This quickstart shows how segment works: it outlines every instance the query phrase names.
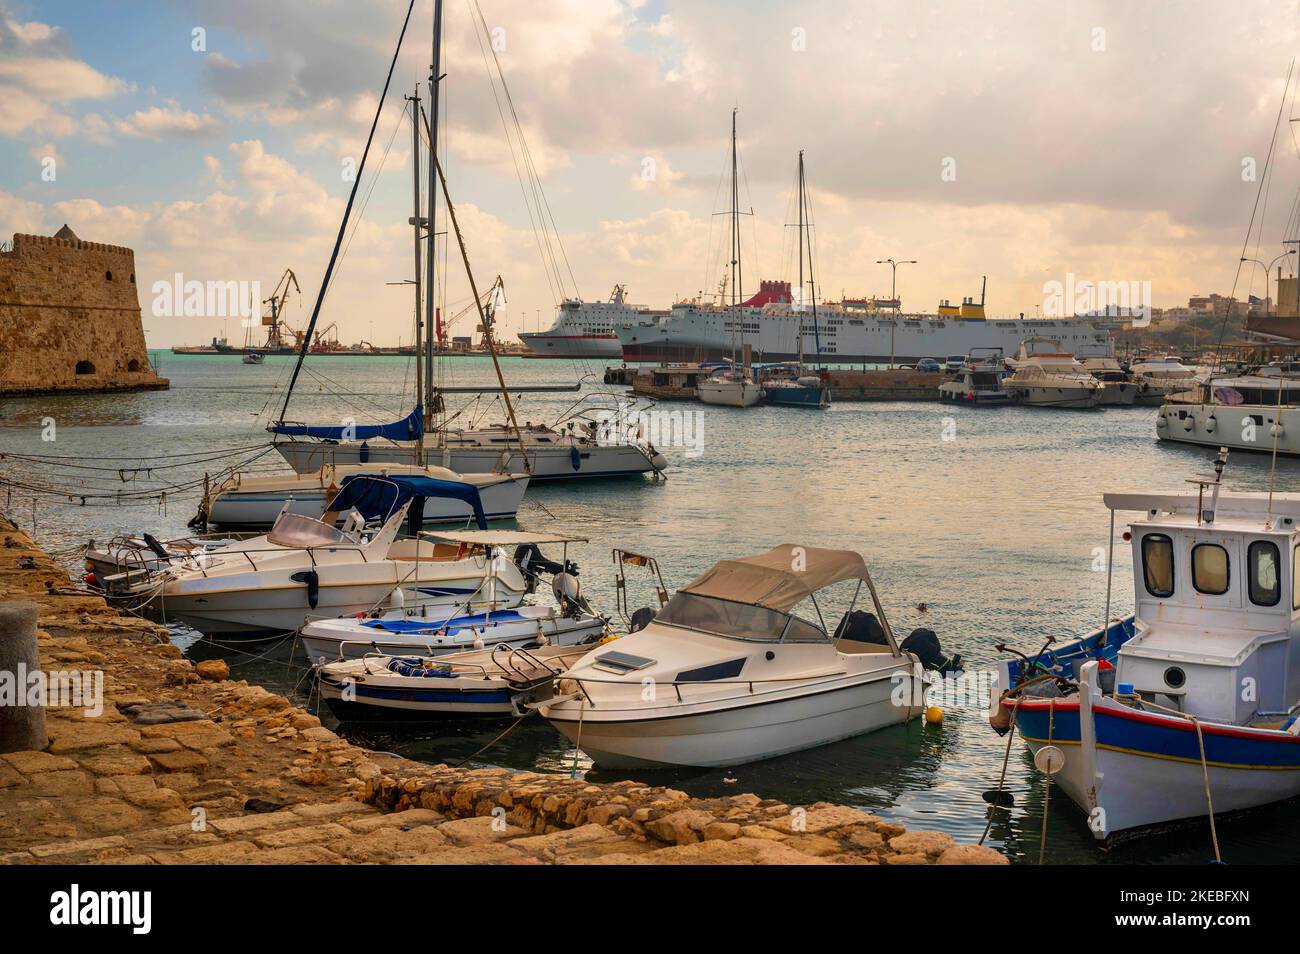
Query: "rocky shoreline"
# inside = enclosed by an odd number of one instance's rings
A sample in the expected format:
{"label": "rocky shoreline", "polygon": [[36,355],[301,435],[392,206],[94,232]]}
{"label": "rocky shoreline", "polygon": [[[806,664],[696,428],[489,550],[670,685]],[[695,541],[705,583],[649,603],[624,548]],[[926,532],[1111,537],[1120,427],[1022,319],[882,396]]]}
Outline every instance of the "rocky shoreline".
{"label": "rocky shoreline", "polygon": [[555,774],[424,764],[354,746],[281,696],[233,679],[224,661],[189,662],[156,624],[120,614],[97,596],[74,587],[63,567],[15,525],[0,516],[0,600],[36,603],[42,669],[52,672],[103,672],[103,712],[65,706],[47,708],[48,749],[0,754],[0,864],[333,864],[360,863],[441,864],[1007,864],[1007,858],[990,848],[956,844],[946,833],[911,832],[855,808],[825,804],[794,806],[748,794],[706,800],[630,781],[596,784]]}

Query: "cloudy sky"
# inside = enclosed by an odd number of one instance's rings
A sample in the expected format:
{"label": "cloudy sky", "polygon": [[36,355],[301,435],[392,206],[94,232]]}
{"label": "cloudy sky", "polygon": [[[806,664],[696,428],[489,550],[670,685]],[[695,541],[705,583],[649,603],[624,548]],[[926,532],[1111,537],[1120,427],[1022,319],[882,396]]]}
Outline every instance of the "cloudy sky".
{"label": "cloudy sky", "polygon": [[[733,106],[740,129],[746,280],[793,277],[791,192],[798,150],[805,150],[823,295],[888,294],[890,274],[878,258],[918,259],[898,272],[904,307],[931,311],[939,299],[975,295],[987,274],[990,314],[1034,313],[1050,280],[1149,281],[1156,307],[1183,303],[1190,294],[1230,291],[1297,41],[1297,2],[927,2],[923,0],[707,0],[478,0],[579,292],[592,300],[625,283],[633,301],[658,307],[718,286],[726,195],[719,191]],[[360,154],[406,8],[406,0],[162,0],[0,0],[0,233],[53,231],[66,221],[83,238],[134,247],[150,345],[201,342],[222,331],[222,320],[151,316],[151,284],[169,278],[261,281],[267,293],[285,267],[293,267],[309,300],[289,308],[292,323],[308,317],[351,184],[344,172]],[[473,21],[475,0],[446,0],[445,121],[448,171],[477,276],[506,279],[506,331],[548,323],[558,292],[547,280]],[[364,209],[320,318],[340,325],[342,340],[410,341],[410,291],[392,284],[411,277],[410,138],[401,97],[428,73],[431,1],[418,0],[357,203]],[[1267,261],[1279,254],[1300,175],[1300,109],[1286,99],[1259,241],[1246,254]],[[446,290],[449,312],[465,303],[464,281],[453,270]],[[1263,291],[1262,269],[1250,266],[1237,293]]]}

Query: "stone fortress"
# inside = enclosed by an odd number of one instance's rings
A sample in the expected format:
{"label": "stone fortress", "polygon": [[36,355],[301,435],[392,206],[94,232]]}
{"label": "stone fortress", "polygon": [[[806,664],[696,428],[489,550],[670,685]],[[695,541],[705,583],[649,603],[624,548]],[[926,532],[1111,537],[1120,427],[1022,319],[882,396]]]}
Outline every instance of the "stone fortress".
{"label": "stone fortress", "polygon": [[0,396],[166,389],[169,383],[150,367],[144,337],[132,249],[80,240],[66,224],[53,237],[15,234],[11,248],[0,251]]}

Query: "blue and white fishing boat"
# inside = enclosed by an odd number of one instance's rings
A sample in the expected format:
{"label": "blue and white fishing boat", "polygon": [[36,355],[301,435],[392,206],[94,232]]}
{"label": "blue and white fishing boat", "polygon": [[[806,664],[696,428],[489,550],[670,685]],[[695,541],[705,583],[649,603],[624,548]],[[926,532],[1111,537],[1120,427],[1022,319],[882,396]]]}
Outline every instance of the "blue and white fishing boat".
{"label": "blue and white fishing boat", "polygon": [[1095,839],[1104,843],[1194,819],[1212,817],[1300,796],[1300,555],[1300,494],[1222,493],[1220,484],[1227,448],[1216,458],[1214,478],[1199,479],[1196,493],[1113,493],[1103,496],[1113,518],[1117,510],[1143,513],[1123,536],[1133,547],[1135,614],[1060,648],[1001,664],[992,723],[1002,732],[1014,723],[1040,763],[1056,771],[1053,778],[1087,814]]}

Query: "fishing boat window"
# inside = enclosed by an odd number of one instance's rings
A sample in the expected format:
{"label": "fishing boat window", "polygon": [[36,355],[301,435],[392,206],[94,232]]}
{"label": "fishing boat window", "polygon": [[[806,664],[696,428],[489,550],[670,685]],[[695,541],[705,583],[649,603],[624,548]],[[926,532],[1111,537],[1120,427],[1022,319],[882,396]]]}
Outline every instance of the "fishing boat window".
{"label": "fishing boat window", "polygon": [[1221,546],[1213,544],[1197,544],[1192,549],[1192,579],[1194,587],[1198,592],[1209,595],[1221,595],[1227,592],[1230,580],[1229,558],[1226,550]]}
{"label": "fishing boat window", "polygon": [[758,606],[683,592],[678,592],[656,616],[656,623],[679,626],[712,634],[743,639],[776,642],[783,639],[800,641],[813,639],[824,640],[827,636],[820,629],[795,617]]}
{"label": "fishing boat window", "polygon": [[1173,547],[1171,538],[1163,534],[1148,534],[1143,537],[1141,546],[1145,587],[1149,594],[1158,598],[1170,598],[1174,591],[1174,572]]}
{"label": "fishing boat window", "polygon": [[1248,548],[1248,582],[1249,596],[1252,603],[1262,606],[1276,606],[1280,600],[1280,553],[1277,545],[1269,541],[1253,541]]}

